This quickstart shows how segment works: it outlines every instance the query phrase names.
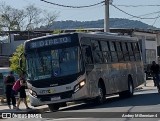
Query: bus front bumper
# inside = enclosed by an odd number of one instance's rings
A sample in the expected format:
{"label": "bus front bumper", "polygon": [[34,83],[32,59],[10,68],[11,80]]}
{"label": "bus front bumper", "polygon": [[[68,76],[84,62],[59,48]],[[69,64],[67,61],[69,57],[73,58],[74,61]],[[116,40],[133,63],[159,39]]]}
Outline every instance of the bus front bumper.
{"label": "bus front bumper", "polygon": [[77,92],[71,91],[60,93],[53,95],[42,95],[38,97],[36,97],[32,96],[29,92],[30,103],[31,105],[36,107],[37,106],[52,104],[60,103],[69,102],[81,100],[88,99],[90,97],[87,89],[86,84],[85,86],[78,90]]}

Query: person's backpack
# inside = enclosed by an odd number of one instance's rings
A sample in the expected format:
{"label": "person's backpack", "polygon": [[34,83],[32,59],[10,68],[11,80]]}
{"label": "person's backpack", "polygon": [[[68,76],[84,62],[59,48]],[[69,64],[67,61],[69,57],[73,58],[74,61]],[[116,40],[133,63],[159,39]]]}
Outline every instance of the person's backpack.
{"label": "person's backpack", "polygon": [[21,85],[20,84],[20,80],[18,79],[14,84],[12,88],[15,92],[18,92],[19,88],[20,90]]}

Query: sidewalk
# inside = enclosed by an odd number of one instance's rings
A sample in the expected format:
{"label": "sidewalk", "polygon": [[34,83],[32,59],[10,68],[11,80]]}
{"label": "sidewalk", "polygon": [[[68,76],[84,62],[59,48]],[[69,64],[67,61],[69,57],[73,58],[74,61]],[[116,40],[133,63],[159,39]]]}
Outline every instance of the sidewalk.
{"label": "sidewalk", "polygon": [[146,80],[146,85],[144,84],[141,85],[136,88],[136,90],[142,90],[140,91],[149,90],[153,90],[158,88],[156,87],[154,87],[154,85],[153,80]]}
{"label": "sidewalk", "polygon": [[[31,110],[41,110],[40,113],[41,112],[44,110],[49,110],[48,109],[48,106],[47,105],[36,107],[32,107],[29,102],[28,105],[31,109],[32,108]],[[0,105],[0,112],[1,114],[2,110],[5,111],[3,110],[10,111],[17,111],[14,109],[9,109],[7,104],[5,103],[1,104]],[[26,108],[24,103],[22,101],[19,107],[20,111],[26,111]],[[43,109],[42,111],[41,109]],[[11,107],[12,107],[12,106],[11,105]],[[47,109],[46,109],[46,108],[47,108]]]}

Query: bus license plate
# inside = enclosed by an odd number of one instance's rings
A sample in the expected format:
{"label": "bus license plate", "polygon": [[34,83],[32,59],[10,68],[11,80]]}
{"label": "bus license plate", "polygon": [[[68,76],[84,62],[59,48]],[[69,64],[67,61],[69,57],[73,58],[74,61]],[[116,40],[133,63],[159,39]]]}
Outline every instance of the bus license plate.
{"label": "bus license plate", "polygon": [[52,101],[60,100],[62,98],[59,96],[57,97],[52,97],[51,100]]}

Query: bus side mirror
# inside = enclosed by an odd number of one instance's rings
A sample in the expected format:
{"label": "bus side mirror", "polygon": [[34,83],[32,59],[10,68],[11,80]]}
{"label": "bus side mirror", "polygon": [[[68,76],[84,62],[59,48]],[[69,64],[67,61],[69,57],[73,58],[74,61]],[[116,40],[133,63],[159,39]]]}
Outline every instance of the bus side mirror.
{"label": "bus side mirror", "polygon": [[24,53],[24,57],[26,57],[26,53]]}
{"label": "bus side mirror", "polygon": [[21,53],[19,57],[19,65],[21,69],[22,67],[22,63],[23,65],[22,59],[22,55],[24,55],[24,53]]}
{"label": "bus side mirror", "polygon": [[22,62],[23,64],[22,59],[23,58],[20,58],[19,63],[20,68],[22,68]]}

